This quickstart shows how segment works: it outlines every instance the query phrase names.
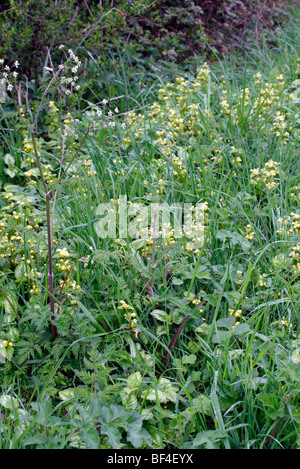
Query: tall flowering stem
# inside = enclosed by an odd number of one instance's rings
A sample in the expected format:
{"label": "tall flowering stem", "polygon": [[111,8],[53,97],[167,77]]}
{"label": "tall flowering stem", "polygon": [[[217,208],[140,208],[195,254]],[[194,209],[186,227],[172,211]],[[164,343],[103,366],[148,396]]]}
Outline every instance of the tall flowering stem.
{"label": "tall flowering stem", "polygon": [[[55,72],[51,69],[54,74],[43,94],[42,98],[38,107],[32,127],[31,132],[33,147],[43,186],[45,191],[46,201],[47,236],[48,252],[48,287],[51,317],[51,331],[53,341],[57,336],[57,329],[55,325],[55,308],[54,293],[53,270],[52,243],[54,210],[57,193],[57,189],[54,198],[52,214],[51,213],[50,201],[52,196],[52,190],[48,189],[43,172],[35,137],[35,129],[38,121],[38,117],[44,101],[49,91],[52,87],[61,83],[69,83],[77,89],[78,89],[78,85],[74,86],[78,76],[68,80],[64,77],[59,76],[63,70],[66,70],[66,65],[70,60],[74,60],[76,64],[72,69],[72,72],[75,73],[80,65],[80,61],[70,49],[69,52],[68,50],[70,56],[65,65],[60,65],[57,72]],[[57,184],[61,183],[63,177],[78,154],[89,132],[90,126],[87,132],[65,171],[62,174],[62,166],[65,158],[64,151],[61,161]]]}
{"label": "tall flowering stem", "polygon": [[52,228],[51,223],[50,204],[50,200],[52,192],[48,190],[45,179],[43,173],[39,156],[34,135],[34,126],[31,133],[32,135],[33,146],[43,185],[45,190],[46,196],[47,235],[48,253],[48,288],[50,296],[51,325],[51,330],[53,341],[57,336],[57,329],[54,323],[55,317],[54,294],[53,279],[52,246]]}

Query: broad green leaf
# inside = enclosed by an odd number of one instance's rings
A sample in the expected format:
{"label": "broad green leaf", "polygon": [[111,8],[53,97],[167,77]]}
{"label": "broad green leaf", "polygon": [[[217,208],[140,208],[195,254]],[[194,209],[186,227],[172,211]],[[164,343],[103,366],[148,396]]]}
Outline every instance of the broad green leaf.
{"label": "broad green leaf", "polygon": [[140,372],[138,371],[139,372],[132,373],[127,379],[127,386],[134,389],[138,388],[142,381],[142,376]]}
{"label": "broad green leaf", "polygon": [[15,277],[17,281],[18,282],[20,283],[26,280],[25,273],[26,273],[26,269],[25,262],[22,262],[16,267],[15,272]]}
{"label": "broad green leaf", "polygon": [[63,401],[75,398],[75,394],[74,389],[66,389],[64,390],[59,392],[59,398]]}
{"label": "broad green leaf", "polygon": [[192,404],[195,409],[201,413],[205,414],[206,415],[210,415],[211,404],[211,400],[204,394],[200,394],[200,395],[193,399],[193,404]]}
{"label": "broad green leaf", "polygon": [[296,364],[299,364],[300,362],[300,348],[297,348],[293,353],[291,357],[292,362]]}
{"label": "broad green leaf", "polygon": [[193,364],[195,363],[197,359],[196,355],[192,354],[190,355],[184,355],[181,360],[183,364]]}
{"label": "broad green leaf", "polygon": [[170,322],[170,316],[164,311],[155,309],[155,310],[151,312],[151,315],[156,319],[163,322]]}
{"label": "broad green leaf", "polygon": [[217,449],[219,446],[215,444],[222,439],[227,437],[227,433],[222,430],[219,429],[215,430],[209,430],[201,432],[198,433],[192,443],[192,444],[194,448],[198,448],[199,446],[203,446],[207,449]]}
{"label": "broad green leaf", "polygon": [[137,412],[133,412],[130,417],[128,421],[127,432],[128,430],[127,438],[130,443],[136,448],[141,448],[145,444],[152,446],[152,440],[151,436],[146,429],[142,428],[143,421],[141,416]]}
{"label": "broad green leaf", "polygon": [[[123,406],[128,410],[134,410],[137,408],[138,402],[136,396],[131,391],[131,393],[124,391],[126,392],[121,392],[121,398]],[[127,389],[129,388],[124,388]]]}
{"label": "broad green leaf", "polygon": [[17,399],[16,398],[12,398],[12,396],[4,394],[0,398],[0,405],[1,405],[5,408],[11,410],[18,408],[18,406],[19,404]]}
{"label": "broad green leaf", "polygon": [[178,388],[173,386],[169,380],[165,378],[160,378],[157,384],[157,389],[153,388],[149,391],[147,390],[142,393],[142,397],[150,401],[155,402],[158,400],[160,402],[166,402],[170,401],[175,403],[177,399],[178,392]]}

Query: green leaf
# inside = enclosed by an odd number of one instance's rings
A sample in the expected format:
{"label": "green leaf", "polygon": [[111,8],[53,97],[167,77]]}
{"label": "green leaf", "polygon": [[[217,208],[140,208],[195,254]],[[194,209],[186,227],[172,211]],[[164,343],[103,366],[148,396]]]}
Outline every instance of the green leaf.
{"label": "green leaf", "polygon": [[97,429],[89,425],[84,425],[86,426],[81,427],[81,434],[82,438],[86,445],[88,449],[98,449],[100,444],[100,438]]}
{"label": "green leaf", "polygon": [[129,388],[125,388],[121,393],[121,398],[123,406],[128,410],[134,410],[137,408],[138,402],[136,396],[132,393],[134,392],[129,391]]}
{"label": "green leaf", "polygon": [[157,388],[150,389],[150,391],[146,390],[142,393],[142,397],[150,401],[155,402],[158,400],[160,402],[166,402],[170,401],[176,403],[178,392],[178,388],[174,387],[168,379],[164,378],[160,378],[157,384]]}
{"label": "green leaf", "polygon": [[297,348],[293,353],[291,357],[291,361],[296,364],[299,364],[300,362],[300,348]]}
{"label": "green leaf", "polygon": [[26,279],[25,272],[26,274],[26,269],[25,262],[22,262],[16,267],[15,272],[15,277],[17,281],[18,282],[20,283],[25,281]]}
{"label": "green leaf", "polygon": [[0,398],[0,405],[1,405],[5,408],[11,410],[18,408],[19,403],[17,399],[16,398],[12,398],[12,396],[4,394]]}
{"label": "green leaf", "polygon": [[9,154],[6,154],[4,157],[4,161],[7,166],[13,165],[15,164],[15,160],[13,156]]}
{"label": "green leaf", "polygon": [[174,277],[173,276],[172,281],[173,284],[178,286],[183,284],[183,280],[179,278]]}
{"label": "green leaf", "polygon": [[140,372],[138,371],[139,372],[132,373],[127,379],[127,386],[128,386],[133,389],[137,389],[140,385],[142,381],[142,376]]}
{"label": "green leaf", "polygon": [[233,335],[237,336],[241,336],[247,334],[249,332],[251,332],[251,330],[248,324],[244,323],[242,324],[238,324],[237,327],[236,325],[232,331]]}
{"label": "green leaf", "polygon": [[170,316],[164,311],[155,309],[155,310],[151,312],[151,315],[156,319],[163,322],[170,322]]}
{"label": "green leaf", "polygon": [[199,446],[203,446],[207,449],[216,449],[220,446],[218,445],[214,444],[223,439],[227,437],[227,433],[222,430],[218,429],[216,430],[211,430],[200,432],[198,433],[192,443],[192,444],[194,448],[198,448]]}
{"label": "green leaf", "polygon": [[63,401],[71,399],[75,399],[75,393],[74,389],[66,389],[64,390],[59,392],[59,398]]}
{"label": "green leaf", "polygon": [[183,356],[181,362],[182,360],[182,364],[193,364],[195,363],[197,359],[196,355],[192,354],[190,355],[185,355]]}
{"label": "green leaf", "polygon": [[231,335],[231,331],[217,331],[213,336],[211,340],[212,340],[212,342],[216,344],[225,342],[229,339]]}
{"label": "green leaf", "polygon": [[143,421],[141,416],[137,412],[133,412],[130,417],[128,421],[127,432],[128,430],[127,438],[130,443],[136,448],[140,448],[144,445],[152,446],[152,440],[151,436],[146,429],[142,428]]}
{"label": "green leaf", "polygon": [[193,400],[193,407],[198,411],[206,415],[210,415],[211,404],[211,400],[204,394],[201,394],[194,399]]}
{"label": "green leaf", "polygon": [[229,316],[229,317],[218,319],[216,322],[216,326],[219,328],[224,328],[231,329],[235,322],[235,317],[233,316]]}

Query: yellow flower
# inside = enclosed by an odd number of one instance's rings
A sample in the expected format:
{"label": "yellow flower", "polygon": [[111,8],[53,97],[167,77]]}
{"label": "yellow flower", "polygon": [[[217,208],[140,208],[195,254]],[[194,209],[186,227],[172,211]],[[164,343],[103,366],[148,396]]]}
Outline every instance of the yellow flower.
{"label": "yellow flower", "polygon": [[118,307],[118,309],[133,310],[134,308],[129,305],[123,300],[120,301],[121,305],[121,306]]}
{"label": "yellow flower", "polygon": [[64,248],[62,249],[57,249],[58,254],[59,252],[60,257],[64,258],[65,257],[69,257],[70,255],[68,251]]}

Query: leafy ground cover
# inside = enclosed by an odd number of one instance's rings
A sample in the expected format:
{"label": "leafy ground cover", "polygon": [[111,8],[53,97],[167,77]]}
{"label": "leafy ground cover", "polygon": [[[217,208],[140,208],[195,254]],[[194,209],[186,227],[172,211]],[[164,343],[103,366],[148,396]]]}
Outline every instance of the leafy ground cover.
{"label": "leafy ground cover", "polygon": [[[2,167],[0,202],[0,302],[1,306],[0,353],[1,395],[0,442],[1,448],[298,448],[300,440],[299,393],[300,367],[299,304],[300,243],[299,110],[299,19],[295,18],[280,34],[271,49],[263,44],[230,59],[203,64],[196,70],[153,69],[151,75],[133,69],[130,77],[119,66],[105,93],[96,80],[85,79],[82,57],[66,47],[58,47],[55,65],[48,64],[34,99],[26,101],[18,93],[18,63],[5,61],[2,65],[9,95],[1,107]],[[166,223],[154,217],[156,229],[145,224],[145,213],[157,205],[189,207],[190,231],[177,236],[174,213]],[[129,231],[121,231],[121,204],[126,195]],[[91,58],[88,65],[97,78],[97,61]],[[197,207],[201,205],[202,223],[198,224]]]}

